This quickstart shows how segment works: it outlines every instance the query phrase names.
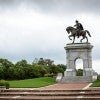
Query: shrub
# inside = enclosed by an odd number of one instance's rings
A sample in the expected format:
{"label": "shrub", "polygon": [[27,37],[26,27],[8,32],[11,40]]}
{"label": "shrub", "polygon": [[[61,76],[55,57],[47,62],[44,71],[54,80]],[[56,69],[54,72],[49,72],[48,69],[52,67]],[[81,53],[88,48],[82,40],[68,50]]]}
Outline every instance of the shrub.
{"label": "shrub", "polygon": [[9,90],[10,85],[7,81],[3,80],[0,80],[0,86],[5,86],[7,90],[8,88]]}
{"label": "shrub", "polygon": [[56,76],[52,73],[50,74],[46,74],[43,76],[47,77],[51,77]]}
{"label": "shrub", "polygon": [[9,89],[10,85],[8,82],[5,82],[6,89]]}

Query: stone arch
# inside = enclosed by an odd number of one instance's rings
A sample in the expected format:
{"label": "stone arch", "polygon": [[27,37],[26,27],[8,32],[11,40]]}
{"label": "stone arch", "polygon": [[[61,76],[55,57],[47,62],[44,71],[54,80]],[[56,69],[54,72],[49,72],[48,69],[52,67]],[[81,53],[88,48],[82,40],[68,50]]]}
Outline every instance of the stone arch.
{"label": "stone arch", "polygon": [[[83,58],[82,60],[79,56],[78,58],[76,58],[74,62],[75,63],[76,73],[75,71],[76,75],[77,76],[83,76],[83,71],[84,73],[83,69],[84,71],[83,62]],[[82,72],[80,73],[82,75],[79,75],[79,73],[76,72],[80,70]]]}

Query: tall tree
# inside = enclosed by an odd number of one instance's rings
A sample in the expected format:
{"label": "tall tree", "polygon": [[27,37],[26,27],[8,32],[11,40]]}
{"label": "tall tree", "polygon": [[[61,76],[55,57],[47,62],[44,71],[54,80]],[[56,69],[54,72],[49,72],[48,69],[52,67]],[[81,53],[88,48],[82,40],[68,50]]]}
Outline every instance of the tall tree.
{"label": "tall tree", "polygon": [[22,60],[17,62],[15,65],[16,66],[20,66],[24,67],[28,66],[28,65],[27,61],[22,59]]}
{"label": "tall tree", "polygon": [[6,59],[2,59],[1,57],[0,62],[1,66],[2,64],[3,71],[3,75],[4,79],[9,79],[9,68],[14,66],[14,64]]}

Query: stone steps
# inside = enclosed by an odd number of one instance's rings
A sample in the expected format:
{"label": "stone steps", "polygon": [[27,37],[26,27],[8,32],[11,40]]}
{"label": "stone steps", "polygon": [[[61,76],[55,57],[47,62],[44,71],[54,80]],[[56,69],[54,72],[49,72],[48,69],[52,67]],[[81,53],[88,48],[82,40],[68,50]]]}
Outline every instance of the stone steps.
{"label": "stone steps", "polygon": [[[76,90],[72,89],[63,90],[57,89],[53,90],[49,89],[44,89],[46,88],[42,89],[26,89],[22,88],[24,89],[6,89],[2,91],[5,92],[100,92],[100,88],[96,88],[82,89],[74,89]],[[2,92],[1,91],[1,93],[2,93]]]}
{"label": "stone steps", "polygon": [[22,89],[10,89],[6,90],[2,91],[4,92],[0,92],[0,100],[84,100],[82,99],[87,100],[100,100],[100,90],[96,89],[97,90],[48,90],[34,89],[36,90],[29,89],[25,90],[25,89],[20,90]]}
{"label": "stone steps", "polygon": [[1,93],[0,96],[81,96],[79,95],[84,96],[94,95],[98,96],[96,95],[100,96],[100,92],[91,92],[93,93],[87,92],[75,92],[77,93],[73,92],[75,93],[71,92],[51,92],[45,93],[47,92],[41,93],[39,93],[35,92],[37,93],[31,92],[32,93],[28,92],[18,92],[16,93]]}
{"label": "stone steps", "polygon": [[6,96],[2,97],[0,97],[0,100],[100,100],[100,97],[90,96],[86,97],[88,96],[57,96],[59,97],[55,96],[49,96],[48,97],[40,96],[42,97],[38,96],[12,96],[14,97],[11,96],[7,97],[9,96],[4,97]]}

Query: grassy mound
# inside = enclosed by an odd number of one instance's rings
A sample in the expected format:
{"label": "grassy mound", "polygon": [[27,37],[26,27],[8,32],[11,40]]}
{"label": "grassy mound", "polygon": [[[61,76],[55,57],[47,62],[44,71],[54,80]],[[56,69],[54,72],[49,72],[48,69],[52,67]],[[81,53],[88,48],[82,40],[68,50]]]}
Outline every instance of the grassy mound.
{"label": "grassy mound", "polygon": [[40,78],[28,79],[22,80],[8,81],[10,85],[10,88],[36,88],[50,85],[55,84],[55,79],[51,77],[42,77]]}
{"label": "grassy mound", "polygon": [[100,80],[96,80],[96,82],[95,80],[91,86],[92,87],[100,87]]}

